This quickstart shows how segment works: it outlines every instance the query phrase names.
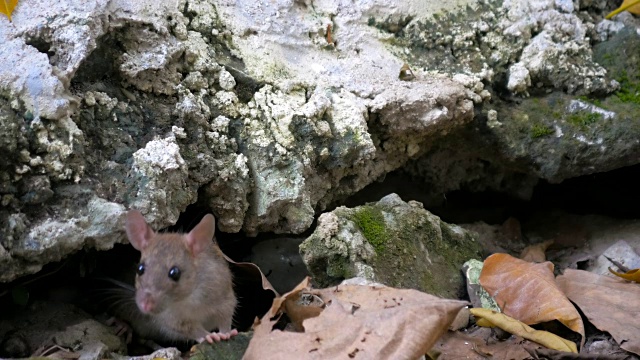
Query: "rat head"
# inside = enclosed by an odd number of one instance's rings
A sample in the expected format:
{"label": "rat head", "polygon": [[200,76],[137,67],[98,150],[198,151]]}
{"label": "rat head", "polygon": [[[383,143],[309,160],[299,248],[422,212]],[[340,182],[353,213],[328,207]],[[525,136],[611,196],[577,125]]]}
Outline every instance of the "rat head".
{"label": "rat head", "polygon": [[141,252],[141,260],[137,267],[136,286],[136,302],[141,311],[148,314],[156,314],[160,313],[175,303],[179,302],[192,294],[197,286],[198,265],[202,262],[203,254],[210,245],[215,232],[215,218],[208,213],[192,231],[186,234],[167,233],[163,234],[156,233],[146,222],[141,213],[136,210],[132,210],[127,214],[126,225],[126,230],[129,241],[134,247]]}

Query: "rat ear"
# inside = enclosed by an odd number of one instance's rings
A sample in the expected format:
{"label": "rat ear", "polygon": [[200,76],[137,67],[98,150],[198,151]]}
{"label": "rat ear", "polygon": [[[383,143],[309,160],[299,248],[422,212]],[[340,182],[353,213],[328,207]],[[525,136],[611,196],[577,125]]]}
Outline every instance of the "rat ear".
{"label": "rat ear", "polygon": [[136,210],[130,210],[127,214],[125,227],[128,238],[133,247],[138,250],[141,251],[147,247],[155,234],[151,227],[146,222],[140,211]]}
{"label": "rat ear", "polygon": [[215,232],[215,219],[213,215],[207,214],[194,229],[191,230],[186,236],[186,243],[192,254],[196,255],[202,251],[212,240],[214,236]]}

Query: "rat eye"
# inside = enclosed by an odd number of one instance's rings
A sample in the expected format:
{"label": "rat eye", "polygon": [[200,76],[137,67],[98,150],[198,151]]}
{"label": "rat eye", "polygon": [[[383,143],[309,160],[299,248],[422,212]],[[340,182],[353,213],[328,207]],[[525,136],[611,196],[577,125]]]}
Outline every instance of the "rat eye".
{"label": "rat eye", "polygon": [[137,267],[136,272],[139,276],[144,274],[145,270],[145,265],[144,263],[140,263]]}
{"label": "rat eye", "polygon": [[176,282],[180,279],[181,273],[180,269],[176,266],[175,266],[170,269],[168,274],[169,278]]}

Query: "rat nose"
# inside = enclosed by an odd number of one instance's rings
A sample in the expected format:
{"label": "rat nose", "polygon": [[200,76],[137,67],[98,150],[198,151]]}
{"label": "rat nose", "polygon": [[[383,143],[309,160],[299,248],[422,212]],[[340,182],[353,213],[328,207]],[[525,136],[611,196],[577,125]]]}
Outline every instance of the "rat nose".
{"label": "rat nose", "polygon": [[144,291],[137,296],[137,302],[138,306],[142,312],[148,314],[148,313],[152,313],[155,309],[156,305],[156,303],[149,291]]}

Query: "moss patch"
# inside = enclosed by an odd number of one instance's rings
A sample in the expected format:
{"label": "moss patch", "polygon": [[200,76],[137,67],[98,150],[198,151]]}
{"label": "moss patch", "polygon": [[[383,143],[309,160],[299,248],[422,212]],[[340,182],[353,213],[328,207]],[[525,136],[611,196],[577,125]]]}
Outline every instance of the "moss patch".
{"label": "moss patch", "polygon": [[537,138],[549,135],[554,133],[553,129],[547,126],[539,124],[534,124],[531,129],[531,137],[533,138]]}
{"label": "moss patch", "polygon": [[614,95],[600,99],[601,104],[595,104],[603,108],[616,112],[618,116],[633,123],[633,126],[637,126],[637,118],[640,117],[640,39],[637,35],[635,29],[627,27],[621,31],[607,41],[598,44],[594,46],[594,59],[605,67],[610,77],[616,80],[620,83],[620,88]]}
{"label": "moss patch", "polygon": [[379,281],[393,287],[412,288],[442,297],[453,298],[464,296],[464,281],[460,268],[464,262],[472,258],[481,258],[480,254],[481,250],[477,242],[464,233],[457,233],[448,225],[435,216],[417,208],[403,209],[391,208],[387,210],[395,220],[386,230],[388,238],[383,252],[378,254],[372,264],[375,270],[376,276]]}
{"label": "moss patch", "polygon": [[603,119],[603,115],[599,113],[590,112],[586,111],[580,111],[575,113],[571,114],[567,117],[567,121],[575,126],[579,127],[583,129],[587,128],[588,126],[593,124]]}
{"label": "moss patch", "polygon": [[620,84],[620,89],[615,95],[621,102],[628,103],[632,103],[640,105],[640,72],[636,71],[633,75],[628,74],[626,70],[622,70],[619,75],[617,79]]}
{"label": "moss patch", "polygon": [[372,206],[362,206],[354,214],[352,219],[361,230],[368,242],[374,247],[375,251],[379,254],[384,250],[386,242],[388,238],[384,217],[380,209]]}

